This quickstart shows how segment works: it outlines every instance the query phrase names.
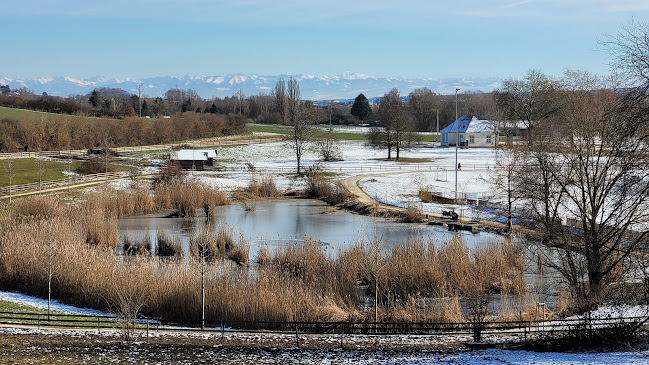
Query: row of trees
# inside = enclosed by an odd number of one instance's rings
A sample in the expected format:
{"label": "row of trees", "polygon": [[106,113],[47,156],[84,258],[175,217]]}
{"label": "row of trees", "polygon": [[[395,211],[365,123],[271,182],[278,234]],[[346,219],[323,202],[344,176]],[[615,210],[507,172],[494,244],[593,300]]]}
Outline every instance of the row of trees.
{"label": "row of trees", "polygon": [[578,309],[589,309],[607,300],[614,283],[621,283],[627,289],[633,285],[628,283],[630,273],[646,273],[646,249],[649,242],[649,150],[649,76],[649,25],[635,23],[617,36],[609,38],[605,45],[615,57],[617,70],[624,70],[625,80],[634,80],[633,84],[602,79],[586,72],[567,71],[562,79],[554,79],[537,71],[530,71],[523,79],[506,81],[495,96],[503,115],[526,124],[528,133],[524,142],[504,152],[500,162],[504,172],[497,184],[507,197],[505,206],[510,225],[513,219],[541,233],[541,239],[533,238],[534,244],[543,243],[544,263],[559,272],[568,284]]}
{"label": "row of trees", "polygon": [[152,122],[142,118],[129,117],[122,120],[112,119],[101,119],[86,117],[58,116],[34,114],[27,114],[17,117],[0,119],[0,151],[4,152],[79,149],[90,149],[168,143],[190,139],[212,137],[237,133],[241,133],[245,128],[245,119],[236,115],[206,115],[186,112],[169,119],[160,119]]}
{"label": "row of trees", "polygon": [[[90,94],[67,97],[50,96],[46,94],[36,95],[25,89],[13,90],[5,85],[0,87],[0,106],[30,109],[55,113],[75,115],[102,116],[117,118],[136,116],[160,117],[190,111],[203,114],[237,114],[256,122],[263,123],[286,124],[283,114],[282,106],[277,99],[283,92],[275,90],[270,94],[246,95],[240,92],[230,97],[203,99],[193,90],[170,89],[161,97],[140,97],[123,90],[114,88],[100,88],[93,90]],[[455,101],[453,96],[436,94],[427,88],[420,88],[401,98],[413,120],[415,131],[437,131],[438,115],[441,129],[455,119]],[[378,107],[370,104],[366,96],[360,93],[354,103],[340,102],[309,103],[314,123],[348,124],[375,123],[378,119]],[[476,93],[462,93],[458,108],[463,113],[470,111],[486,118],[493,118],[496,110],[495,93]]]}

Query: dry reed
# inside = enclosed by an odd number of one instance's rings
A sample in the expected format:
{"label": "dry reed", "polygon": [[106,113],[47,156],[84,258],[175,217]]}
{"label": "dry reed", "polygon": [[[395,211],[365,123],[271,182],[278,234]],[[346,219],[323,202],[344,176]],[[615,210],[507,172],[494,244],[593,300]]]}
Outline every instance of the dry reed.
{"label": "dry reed", "polygon": [[[369,245],[358,245],[341,252],[335,257],[327,255],[316,241],[307,239],[305,243],[288,244],[272,252],[260,250],[254,271],[246,265],[249,246],[242,240],[235,242],[231,228],[221,227],[226,239],[219,244],[213,227],[205,226],[191,239],[192,253],[199,244],[209,249],[211,259],[206,263],[206,320],[210,323],[234,320],[265,321],[372,319],[373,311],[359,311],[362,299],[359,293],[359,283],[366,285],[370,294],[377,283],[380,319],[419,320],[457,320],[460,313],[459,301],[475,287],[490,293],[507,293],[518,294],[524,292],[522,251],[513,244],[491,245],[481,250],[469,250],[459,240],[437,247],[431,243],[419,241],[405,244],[385,253]],[[0,235],[0,286],[6,290],[16,290],[42,297],[47,295],[47,252],[54,251],[53,297],[66,303],[103,310],[116,310],[121,298],[130,296],[143,304],[141,313],[171,321],[198,323],[200,316],[200,266],[194,259],[187,262],[162,260],[154,256],[137,257],[121,260],[117,257],[115,248],[119,240],[115,215],[99,207],[96,201],[68,217],[44,217],[39,213],[29,220],[3,216],[0,220],[3,229]],[[243,265],[226,264],[225,260],[215,260],[226,255]]]}
{"label": "dry reed", "polygon": [[164,230],[158,230],[157,235],[156,256],[163,256],[180,257],[181,253],[181,244],[180,240],[171,236]]}

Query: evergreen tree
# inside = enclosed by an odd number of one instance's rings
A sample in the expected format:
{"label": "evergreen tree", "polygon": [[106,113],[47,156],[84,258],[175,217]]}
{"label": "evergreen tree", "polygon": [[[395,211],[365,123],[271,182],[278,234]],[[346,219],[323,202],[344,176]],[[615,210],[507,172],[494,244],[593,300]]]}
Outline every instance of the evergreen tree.
{"label": "evergreen tree", "polygon": [[101,94],[98,90],[94,89],[88,101],[92,106],[96,108],[100,106],[102,103],[102,99]]}
{"label": "evergreen tree", "polygon": [[352,115],[363,121],[367,121],[372,114],[372,110],[368,100],[364,95],[365,94],[360,93],[356,98],[353,105],[352,104],[351,113]]}

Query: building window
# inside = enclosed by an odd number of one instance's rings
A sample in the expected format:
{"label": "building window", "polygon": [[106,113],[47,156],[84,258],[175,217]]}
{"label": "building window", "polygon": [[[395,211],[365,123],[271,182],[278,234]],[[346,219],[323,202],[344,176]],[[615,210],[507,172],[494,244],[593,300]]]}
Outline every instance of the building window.
{"label": "building window", "polygon": [[469,138],[469,140],[470,144],[474,144],[475,143],[475,139],[474,135],[470,135]]}
{"label": "building window", "polygon": [[487,135],[486,138],[486,142],[487,144],[491,144],[491,138],[492,140],[491,136],[492,137],[491,135]]}

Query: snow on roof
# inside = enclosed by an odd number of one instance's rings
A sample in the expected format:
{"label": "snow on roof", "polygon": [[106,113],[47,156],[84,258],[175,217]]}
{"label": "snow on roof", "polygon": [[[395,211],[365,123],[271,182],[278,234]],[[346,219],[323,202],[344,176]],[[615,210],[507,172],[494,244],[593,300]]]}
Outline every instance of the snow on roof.
{"label": "snow on roof", "polygon": [[190,160],[198,161],[200,160],[205,161],[211,158],[216,158],[216,150],[199,150],[183,149],[178,151],[173,151],[170,156],[171,160]]}
{"label": "snow on roof", "polygon": [[481,120],[471,115],[463,115],[455,121],[445,128],[441,130],[441,133],[456,133],[456,123],[457,125],[457,133],[487,133],[491,132],[495,130],[495,122],[488,120]]}

